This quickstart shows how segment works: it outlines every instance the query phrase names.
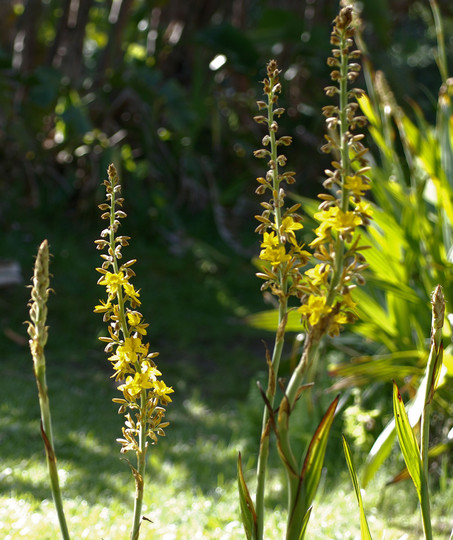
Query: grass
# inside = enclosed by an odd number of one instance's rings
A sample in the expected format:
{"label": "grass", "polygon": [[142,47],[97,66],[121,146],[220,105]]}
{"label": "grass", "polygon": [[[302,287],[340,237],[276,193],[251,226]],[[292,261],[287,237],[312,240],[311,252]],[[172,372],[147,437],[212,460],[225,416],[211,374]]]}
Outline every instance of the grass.
{"label": "grass", "polygon": [[[172,423],[166,438],[150,451],[145,515],[153,522],[144,524],[144,538],[176,539],[193,538],[235,539],[244,537],[238,518],[235,476],[237,451],[247,443],[248,433],[241,434],[241,418],[234,402],[218,402],[216,407],[207,404],[196,390],[190,395],[177,395],[168,416]],[[73,538],[123,539],[127,537],[132,498],[132,479],[127,465],[122,461],[114,440],[119,435],[121,423],[110,400],[115,391],[105,371],[87,365],[60,365],[49,368],[49,386],[53,408],[55,439],[68,519]],[[2,435],[0,469],[0,529],[5,539],[33,538],[54,539],[59,533],[47,481],[44,454],[39,433],[39,417],[33,377],[27,370],[29,360],[25,352],[4,362],[4,376],[1,385],[0,431]],[[419,538],[420,526],[415,496],[408,485],[387,489],[381,501],[377,495],[382,492],[382,477],[380,489],[367,492],[365,499],[375,537],[380,539],[384,530],[386,539]],[[326,478],[316,504],[309,537],[317,539],[358,538],[358,519],[353,492],[346,475],[342,473],[341,480],[332,490],[332,478]],[[278,509],[268,513],[267,538],[282,538],[284,516]],[[435,515],[451,516],[453,493],[445,494],[434,503]],[[273,477],[269,507],[277,503],[281,488],[278,477]],[[448,518],[437,517],[439,538],[447,538]],[[49,357],[49,364],[56,360]]]}
{"label": "grass", "polygon": [[[127,253],[137,258],[137,286],[142,289],[143,312],[150,325],[150,345],[161,352],[159,363],[167,383],[175,387],[174,402],[168,409],[168,435],[150,450],[144,513],[151,521],[143,524],[143,539],[243,539],[236,492],[236,462],[238,450],[243,450],[245,471],[251,481],[262,406],[253,381],[260,377],[264,363],[262,335],[242,325],[242,315],[262,309],[262,298],[249,261],[225,256],[208,247],[179,257],[168,257],[165,248],[151,247],[145,239],[141,244],[133,242]],[[121,434],[122,419],[110,399],[117,394],[110,378],[110,368],[97,337],[105,331],[101,318],[91,312],[102,290],[95,284],[98,255],[91,244],[95,237],[83,230],[78,234],[53,230],[48,231],[54,256],[51,265],[53,294],[49,303],[50,337],[46,352],[55,441],[69,526],[73,538],[124,540],[128,535],[132,511],[133,481],[127,464],[122,459],[115,439]],[[27,319],[28,289],[20,286],[2,291],[0,298],[0,360],[2,368],[0,390],[0,537],[6,540],[30,538],[55,540],[58,536],[58,527],[47,481],[44,451],[40,434],[36,386],[22,322]],[[336,420],[327,455],[326,472],[310,524],[309,539],[357,538],[359,533],[358,512],[344,461],[340,453],[341,419]],[[386,478],[380,476],[364,497],[374,538],[398,539],[420,538],[420,519],[410,484],[382,489]],[[24,226],[2,239],[2,251],[21,261],[26,282],[31,274],[34,250],[44,236],[38,227],[28,229]],[[282,538],[285,518],[278,502],[284,492],[279,474],[271,473],[266,535],[271,540]],[[450,481],[434,495],[433,504],[437,538],[448,538],[448,516],[452,515],[453,488]],[[301,442],[312,427],[307,419],[301,426]]]}

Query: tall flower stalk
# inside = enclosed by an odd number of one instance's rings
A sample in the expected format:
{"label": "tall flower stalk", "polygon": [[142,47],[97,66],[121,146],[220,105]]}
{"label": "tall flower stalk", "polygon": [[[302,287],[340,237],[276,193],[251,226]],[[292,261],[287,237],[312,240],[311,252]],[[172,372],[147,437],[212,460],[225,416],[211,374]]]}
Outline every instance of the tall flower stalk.
{"label": "tall flower stalk", "polygon": [[259,108],[265,110],[268,115],[254,117],[257,122],[267,124],[270,130],[261,143],[266,147],[255,152],[255,156],[268,158],[269,169],[265,178],[258,178],[259,186],[256,191],[260,194],[270,191],[272,195],[271,201],[261,203],[264,208],[262,215],[256,217],[260,223],[256,232],[264,234],[261,246],[260,259],[265,262],[258,276],[265,280],[262,290],[269,288],[278,299],[278,328],[271,357],[268,361],[269,372],[268,385],[265,396],[267,405],[264,409],[257,469],[257,486],[255,502],[257,511],[256,538],[262,538],[264,525],[264,504],[266,471],[269,452],[270,422],[276,391],[277,376],[283,349],[288,312],[288,299],[294,292],[289,285],[296,281],[301,267],[307,263],[310,254],[302,249],[296,239],[295,232],[303,227],[295,213],[301,205],[297,204],[284,211],[285,192],[283,184],[293,184],[295,172],[281,172],[286,162],[286,156],[278,153],[279,147],[291,145],[291,136],[277,138],[278,125],[277,120],[285,110],[276,106],[281,87],[277,63],[271,60],[266,68],[268,77],[264,82],[264,91],[268,102],[258,101]]}
{"label": "tall flower stalk", "polygon": [[96,240],[97,249],[107,251],[100,256],[105,260],[97,271],[103,274],[97,283],[106,288],[107,299],[94,308],[96,313],[103,313],[103,320],[108,323],[109,336],[99,338],[107,344],[105,348],[114,371],[113,378],[122,383],[117,387],[123,396],[112,400],[120,405],[118,413],[125,415],[125,425],[122,429],[123,437],[118,439],[122,446],[121,453],[132,451],[136,456],[136,465],[128,462],[135,480],[135,500],[130,540],[138,540],[142,518],[142,509],[144,490],[144,478],[146,467],[146,455],[149,443],[156,444],[159,436],[165,436],[164,428],[170,424],[164,420],[166,407],[171,401],[169,394],[173,392],[172,388],[166,386],[154,361],[159,353],[149,351],[149,344],[144,341],[148,325],[144,322],[142,314],[137,309],[141,304],[139,291],[134,288],[131,279],[135,274],[131,267],[136,261],[121,262],[122,256],[122,247],[127,246],[129,237],[117,235],[121,220],[126,215],[122,208],[121,188],[115,167],[111,164],[108,169],[108,180],[104,181],[107,202],[98,206],[103,212],[102,219],[108,220],[109,224],[101,233],[101,239]]}
{"label": "tall flower stalk", "polygon": [[437,285],[431,299],[432,309],[431,343],[429,356],[425,372],[424,385],[424,400],[421,418],[421,433],[419,446],[413,429],[411,425],[399,390],[394,381],[393,399],[394,413],[397,433],[400,446],[407,468],[417,492],[421,509],[424,536],[426,540],[432,540],[433,536],[430,511],[428,463],[429,437],[429,432],[431,409],[431,405],[442,366],[443,354],[442,331],[444,323],[445,307],[445,301],[441,286]]}
{"label": "tall flower stalk", "polygon": [[[354,131],[366,123],[363,117],[357,115],[358,105],[355,99],[362,91],[349,88],[359,74],[360,66],[357,61],[361,54],[353,48],[356,23],[353,10],[351,6],[342,9],[335,20],[331,36],[332,56],[328,59],[333,83],[325,89],[327,96],[337,98],[337,103],[323,108],[328,131],[323,151],[333,154],[332,170],[327,170],[324,186],[329,192],[318,195],[322,202],[314,217],[320,224],[314,231],[316,237],[309,245],[314,253],[309,252],[297,237],[302,226],[302,218],[297,212],[301,205],[285,206],[286,185],[294,183],[295,172],[283,172],[287,161],[280,148],[292,143],[289,136],[278,137],[278,120],[285,110],[276,105],[281,88],[277,63],[273,60],[269,61],[264,87],[265,100],[257,103],[263,113],[255,117],[256,122],[267,126],[268,132],[262,140],[263,147],[255,152],[255,157],[267,159],[268,169],[264,177],[258,178],[257,195],[270,194],[270,200],[261,203],[264,209],[258,220],[257,232],[263,236],[260,253],[261,271],[256,275],[264,281],[262,289],[269,289],[278,299],[278,326],[272,354],[267,360],[269,370],[267,390],[262,392],[265,403],[257,467],[257,484],[255,501],[250,497],[239,462],[239,486],[242,514],[247,536],[262,540],[264,528],[264,499],[270,432],[275,431],[279,455],[287,473],[288,505],[287,540],[299,540],[304,537],[312,502],[318,485],[328,437],[338,399],[334,399],[313,436],[301,469],[291,444],[290,416],[303,390],[308,385],[307,372],[313,364],[322,338],[327,334],[336,336],[344,324],[353,322],[356,318],[351,290],[363,280],[361,273],[366,266],[358,228],[368,224],[371,217],[370,205],[361,198],[370,187],[366,174],[369,169],[364,157],[367,151],[361,142],[364,135]],[[303,352],[285,388],[281,383],[283,396],[278,407],[274,405],[280,364],[289,310],[299,311],[306,331]],[[289,306],[292,296],[300,306]]]}
{"label": "tall flower stalk", "polygon": [[56,456],[54,446],[51,415],[46,374],[46,362],[44,350],[48,337],[48,329],[46,325],[47,315],[47,303],[49,292],[49,248],[47,240],[43,240],[39,248],[34,269],[33,283],[31,293],[31,300],[29,307],[30,320],[28,324],[29,344],[33,360],[34,372],[37,384],[41,418],[41,432],[44,443],[52,495],[56,509],[63,540],[69,540],[69,534],[64,512],[62,497],[59,481]]}
{"label": "tall flower stalk", "polygon": [[325,153],[333,153],[332,170],[325,170],[327,177],[323,185],[330,192],[319,194],[322,203],[314,217],[320,224],[315,230],[316,238],[309,244],[314,250],[313,257],[316,264],[305,272],[298,289],[302,305],[298,309],[306,323],[307,333],[303,353],[287,389],[289,403],[294,404],[299,386],[305,372],[311,365],[321,338],[327,334],[334,336],[338,334],[342,325],[356,320],[351,292],[355,285],[364,281],[360,273],[367,267],[361,251],[366,248],[360,244],[359,226],[367,225],[372,215],[371,206],[363,198],[371,183],[365,174],[370,170],[365,158],[367,150],[361,142],[365,135],[354,131],[366,124],[365,118],[356,114],[359,104],[354,100],[363,92],[357,88],[349,89],[349,84],[355,81],[361,68],[357,62],[361,51],[352,49],[357,23],[351,6],[342,9],[336,18],[331,36],[332,56],[328,58],[328,65],[332,67],[331,78],[334,84],[325,88],[326,96],[337,98],[338,104],[323,107],[328,133],[325,137],[327,142],[322,148]]}

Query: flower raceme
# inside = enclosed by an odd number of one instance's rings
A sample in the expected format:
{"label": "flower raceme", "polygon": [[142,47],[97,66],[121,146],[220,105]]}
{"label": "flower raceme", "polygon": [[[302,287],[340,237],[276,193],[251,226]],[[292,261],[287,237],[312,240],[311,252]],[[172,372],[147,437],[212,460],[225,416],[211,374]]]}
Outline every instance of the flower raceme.
{"label": "flower raceme", "polygon": [[[267,172],[258,179],[257,195],[269,194],[269,200],[260,203],[264,210],[256,218],[259,222],[256,232],[262,236],[258,277],[263,280],[262,290],[269,289],[278,299],[278,323],[273,349],[267,353],[268,381],[266,392],[259,384],[265,402],[257,464],[255,501],[251,497],[243,476],[241,455],[238,460],[238,475],[241,510],[247,537],[262,540],[264,533],[265,491],[271,429],[275,433],[279,455],[287,473],[288,490],[287,507],[288,521],[286,539],[303,539],[312,501],[320,476],[326,441],[338,399],[333,401],[308,447],[313,451],[299,474],[299,461],[292,448],[290,416],[304,387],[303,380],[312,376],[311,369],[317,356],[321,340],[326,335],[338,335],[343,325],[355,321],[354,304],[351,295],[352,288],[362,279],[360,273],[366,266],[361,251],[359,227],[366,225],[371,217],[371,209],[361,198],[370,187],[366,173],[368,169],[364,157],[367,150],[361,144],[362,135],[353,131],[364,124],[364,119],[356,114],[359,105],[353,101],[359,90],[348,90],[348,84],[356,79],[360,67],[356,61],[360,53],[351,49],[356,25],[352,6],[340,10],[331,35],[332,57],[328,59],[333,85],[326,89],[327,96],[339,98],[338,104],[323,108],[328,131],[323,151],[333,153],[335,157],[323,185],[328,192],[318,195],[322,202],[313,217],[320,223],[315,230],[315,238],[309,245],[313,253],[306,251],[301,239],[303,217],[297,213],[301,205],[297,204],[287,208],[285,187],[296,182],[292,171],[283,172],[287,161],[280,148],[291,144],[291,136],[278,137],[278,120],[285,111],[276,104],[282,89],[276,60],[271,60],[267,66],[267,76],[263,82],[265,100],[256,102],[262,113],[253,119],[268,128],[262,140],[263,147],[255,151],[254,156],[267,160]],[[299,312],[306,330],[302,353],[285,385],[278,376],[283,351],[288,314],[295,309]],[[279,406],[275,407],[277,380],[281,385],[283,396]],[[294,298],[300,303],[298,308],[290,307],[289,302]],[[303,482],[309,477],[310,488]]]}
{"label": "flower raceme", "polygon": [[104,183],[107,194],[107,203],[101,204],[102,218],[109,220],[110,224],[101,234],[101,239],[96,241],[99,250],[107,249],[107,253],[100,256],[104,259],[102,266],[97,269],[102,275],[97,284],[106,288],[107,298],[94,308],[95,312],[104,314],[104,321],[109,323],[108,330],[110,336],[100,338],[106,344],[106,352],[113,353],[108,357],[114,370],[113,379],[123,383],[118,386],[118,390],[123,393],[123,398],[115,398],[114,401],[120,405],[119,413],[124,413],[128,410],[136,410],[136,421],[132,421],[130,413],[126,413],[126,426],[123,430],[124,439],[118,439],[122,444],[122,453],[132,449],[141,453],[140,442],[135,438],[149,437],[153,442],[157,442],[156,434],[164,436],[164,429],[169,423],[163,421],[165,407],[172,401],[169,395],[174,391],[160,379],[161,373],[154,362],[159,353],[149,351],[149,344],[143,341],[147,334],[148,324],[144,322],[142,314],[135,309],[141,305],[139,292],[130,281],[135,274],[131,268],[135,260],[120,264],[122,258],[121,247],[128,245],[129,237],[116,235],[121,221],[126,215],[121,209],[124,200],[119,196],[121,189],[115,168],[112,164],[108,170],[108,179]]}
{"label": "flower raceme", "polygon": [[[359,243],[358,227],[367,225],[372,215],[371,205],[361,198],[371,187],[365,173],[369,170],[364,158],[366,150],[361,144],[362,134],[353,134],[354,129],[363,125],[363,118],[355,115],[357,104],[350,102],[360,91],[347,89],[348,82],[354,80],[360,68],[356,62],[348,63],[350,58],[355,60],[359,55],[358,51],[351,51],[354,21],[350,10],[345,10],[336,20],[336,25],[332,33],[333,55],[328,64],[334,67],[332,78],[340,87],[334,92],[330,86],[326,90],[327,95],[341,95],[340,106],[327,106],[323,110],[330,131],[322,151],[333,152],[341,157],[340,161],[332,161],[333,171],[327,170],[324,185],[331,193],[320,193],[321,205],[313,217],[319,224],[314,231],[315,237],[308,245],[315,253],[307,252],[296,236],[303,229],[302,216],[296,213],[300,204],[285,209],[285,185],[294,183],[294,172],[283,173],[281,169],[286,165],[286,157],[278,153],[281,147],[291,144],[291,137],[277,137],[279,127],[276,119],[284,113],[284,108],[275,108],[281,88],[277,64],[273,59],[267,66],[267,78],[264,82],[264,92],[268,100],[257,102],[259,109],[267,109],[267,116],[261,115],[254,118],[259,124],[267,124],[269,132],[262,140],[264,147],[255,152],[255,157],[268,159],[268,170],[265,176],[258,178],[257,194],[271,193],[270,201],[261,203],[265,211],[255,218],[260,222],[256,230],[262,236],[259,257],[262,263],[258,277],[264,280],[263,289],[269,287],[276,296],[295,296],[303,304],[297,309],[308,327],[321,326],[323,333],[338,334],[342,325],[355,320],[354,307],[350,292],[355,287],[354,282],[362,279],[359,273],[366,267]],[[304,272],[303,267],[310,262],[313,266]]]}

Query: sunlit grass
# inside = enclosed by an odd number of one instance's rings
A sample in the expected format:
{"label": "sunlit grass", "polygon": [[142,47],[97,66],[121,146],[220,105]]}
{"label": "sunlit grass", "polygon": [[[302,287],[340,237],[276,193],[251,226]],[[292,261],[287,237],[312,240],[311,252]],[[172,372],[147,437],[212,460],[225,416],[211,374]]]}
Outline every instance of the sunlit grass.
{"label": "sunlit grass", "polygon": [[[149,451],[148,487],[145,494],[145,516],[152,521],[143,523],[143,538],[168,540],[199,539],[233,540],[244,537],[239,515],[236,488],[236,453],[246,444],[253,444],[243,426],[242,418],[234,402],[219,402],[216,406],[201,398],[199,390],[175,395],[175,403],[168,416],[172,423],[167,436]],[[121,458],[116,440],[122,422],[109,399],[116,393],[107,373],[85,364],[61,365],[48,369],[55,430],[55,441],[68,524],[73,538],[124,540],[127,536],[132,515],[132,493],[129,467]],[[1,359],[7,376],[1,380],[0,430],[1,436],[0,471],[0,537],[9,540],[28,538],[52,540],[58,537],[58,525],[48,485],[44,452],[39,432],[39,411],[36,402],[36,390],[27,353],[12,359]],[[416,497],[409,484],[385,488],[382,474],[363,495],[374,539],[418,539],[421,533]],[[359,518],[352,487],[345,469],[335,477],[335,470],[328,470],[315,504],[308,537],[317,540],[359,538]],[[281,500],[283,481],[272,474],[267,504],[270,508],[265,537],[274,540],[283,537],[285,517],[277,502]],[[443,493],[435,493],[433,501],[437,538],[448,538],[448,516],[452,514],[453,488],[448,481]],[[253,463],[244,463],[245,469],[253,488]]]}

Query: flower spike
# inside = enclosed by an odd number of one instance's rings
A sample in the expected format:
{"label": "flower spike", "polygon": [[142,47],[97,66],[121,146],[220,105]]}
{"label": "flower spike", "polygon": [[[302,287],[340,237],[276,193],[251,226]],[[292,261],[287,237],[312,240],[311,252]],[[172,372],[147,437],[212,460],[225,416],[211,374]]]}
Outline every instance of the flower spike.
{"label": "flower spike", "polygon": [[101,233],[101,239],[96,241],[97,249],[107,251],[101,255],[103,261],[102,266],[96,270],[101,274],[97,284],[105,287],[107,296],[93,311],[103,314],[103,321],[109,323],[108,329],[109,335],[100,339],[107,344],[105,348],[114,371],[112,378],[122,383],[117,387],[124,397],[112,400],[120,405],[118,413],[126,415],[125,425],[122,429],[123,437],[118,439],[122,454],[131,451],[136,452],[137,462],[137,469],[131,466],[136,482],[136,495],[131,538],[138,539],[141,517],[141,509],[143,497],[143,480],[146,464],[146,451],[148,447],[148,439],[153,444],[157,443],[158,436],[165,436],[164,428],[169,425],[164,420],[166,406],[172,401],[169,394],[173,393],[173,389],[165,384],[154,361],[159,353],[149,351],[149,344],[144,341],[147,331],[148,324],[143,321],[143,316],[137,309],[141,304],[139,292],[130,281],[135,274],[131,267],[137,261],[131,260],[121,264],[122,247],[128,245],[129,237],[117,235],[121,220],[127,216],[122,209],[121,187],[115,167],[111,164],[108,169],[108,179],[104,181],[107,202],[98,206],[102,212],[101,218],[109,221],[109,225]]}

